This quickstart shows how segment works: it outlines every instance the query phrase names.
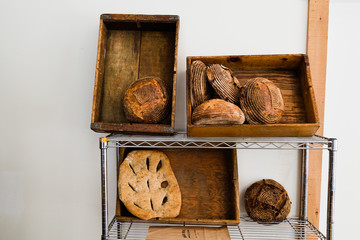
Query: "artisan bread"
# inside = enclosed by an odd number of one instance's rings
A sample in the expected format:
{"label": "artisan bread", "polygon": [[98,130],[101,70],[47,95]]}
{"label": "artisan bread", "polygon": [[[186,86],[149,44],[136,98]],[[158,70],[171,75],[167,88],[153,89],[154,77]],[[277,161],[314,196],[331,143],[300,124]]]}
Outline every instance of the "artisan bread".
{"label": "artisan bread", "polygon": [[120,166],[118,183],[119,197],[131,214],[141,219],[148,220],[154,218],[173,218],[179,215],[181,207],[181,194],[179,186],[175,176],[171,168],[169,159],[164,153],[156,150],[135,150],[128,154]]}
{"label": "artisan bread", "polygon": [[125,116],[130,122],[141,123],[157,123],[165,118],[168,112],[169,104],[169,96],[167,92],[166,87],[162,80],[158,78],[152,77],[147,77],[138,80],[133,83],[127,90],[124,97],[123,101],[123,105]]}
{"label": "artisan bread", "polygon": [[191,104],[193,108],[195,108],[199,105],[207,100],[209,100],[211,96],[213,91],[210,84],[207,80],[206,75],[206,66],[202,61],[198,60],[192,62],[190,69],[190,94]]}
{"label": "artisan bread", "polygon": [[290,212],[291,208],[291,204],[290,199],[287,192],[283,186],[279,183],[274,180],[270,179],[264,179],[253,184],[246,190],[245,195],[245,208],[248,215],[254,220],[260,222],[282,222],[287,217]]}
{"label": "artisan bread", "polygon": [[253,79],[248,80],[240,89],[240,105],[246,117],[246,121],[251,124],[274,124],[279,122],[283,114],[284,110],[284,103],[280,89],[271,81],[265,78],[258,77]]}
{"label": "artisan bread", "polygon": [[225,124],[243,124],[245,120],[245,116],[241,109],[236,105],[221,99],[213,99],[205,102],[200,105],[193,111],[192,116],[192,123],[196,125]]}
{"label": "artisan bread", "polygon": [[239,93],[240,83],[236,77],[233,74],[231,70],[224,66],[219,64],[213,64],[208,66],[206,71],[207,77],[208,80],[215,91],[220,98],[232,103],[238,103],[239,101]]}

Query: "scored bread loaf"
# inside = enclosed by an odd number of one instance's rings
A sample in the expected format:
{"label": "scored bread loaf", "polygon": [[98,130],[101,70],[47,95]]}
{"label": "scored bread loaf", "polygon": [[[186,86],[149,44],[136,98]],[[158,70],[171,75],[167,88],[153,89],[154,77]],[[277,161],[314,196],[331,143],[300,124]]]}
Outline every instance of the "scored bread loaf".
{"label": "scored bread loaf", "polygon": [[193,108],[195,108],[199,105],[207,100],[209,100],[212,94],[212,90],[210,84],[207,80],[206,75],[206,65],[201,61],[199,60],[195,60],[197,61],[192,62],[190,69],[190,94],[191,104]]}
{"label": "scored bread loaf", "polygon": [[215,91],[220,98],[232,103],[238,103],[239,99],[239,93],[240,83],[236,77],[235,77],[230,69],[220,64],[213,64],[208,66],[206,71],[207,77],[208,80]]}
{"label": "scored bread loaf", "polygon": [[169,96],[167,92],[166,87],[164,83],[161,79],[154,77],[147,77],[138,80],[133,83],[129,87],[126,92],[123,100],[123,104],[125,116],[130,122],[143,123],[157,123],[165,118],[168,112],[169,102]]}
{"label": "scored bread loaf", "polygon": [[291,208],[291,204],[290,199],[287,192],[283,186],[279,183],[274,180],[270,179],[264,179],[254,183],[246,190],[245,195],[245,208],[248,215],[254,220],[260,222],[281,222],[287,217],[290,212]]}
{"label": "scored bread loaf", "polygon": [[119,193],[119,198],[124,204],[131,214],[139,218],[146,220],[153,218],[172,218],[178,216],[181,208],[181,192],[175,176],[171,168],[169,159],[164,153],[156,150],[135,150],[128,154],[120,166],[119,173],[118,187]]}
{"label": "scored bread loaf", "polygon": [[204,125],[213,124],[243,124],[245,120],[245,116],[241,109],[236,105],[221,99],[211,99],[201,104],[193,111],[192,116],[192,124],[197,125],[206,124]]}
{"label": "scored bread loaf", "polygon": [[251,124],[271,124],[278,123],[283,115],[284,109],[284,103],[280,89],[271,81],[265,78],[258,77],[248,80],[240,89],[240,104],[243,111],[246,117],[246,121]]}

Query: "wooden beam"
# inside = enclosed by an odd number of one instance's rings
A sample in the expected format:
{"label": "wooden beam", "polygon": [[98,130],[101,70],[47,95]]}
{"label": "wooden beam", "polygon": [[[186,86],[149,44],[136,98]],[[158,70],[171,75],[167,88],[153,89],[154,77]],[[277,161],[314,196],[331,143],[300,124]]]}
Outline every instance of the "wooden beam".
{"label": "wooden beam", "polygon": [[[326,81],[327,46],[328,32],[329,0],[308,0],[308,21],[307,44],[307,53],[309,57],[311,75],[316,98],[320,121],[320,127],[317,134],[323,135],[324,119],[325,91]],[[309,165],[309,181],[308,204],[308,218],[315,226],[319,227],[320,209],[321,177],[322,163],[322,151],[310,151],[309,158],[310,156]]]}

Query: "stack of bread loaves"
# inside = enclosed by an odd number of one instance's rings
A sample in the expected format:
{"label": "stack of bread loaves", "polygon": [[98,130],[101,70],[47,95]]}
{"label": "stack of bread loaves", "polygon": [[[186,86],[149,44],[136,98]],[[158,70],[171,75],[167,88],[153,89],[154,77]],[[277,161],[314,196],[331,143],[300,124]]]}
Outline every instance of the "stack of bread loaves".
{"label": "stack of bread loaves", "polygon": [[280,89],[271,81],[265,78],[255,78],[248,80],[242,85],[231,70],[224,66],[219,64],[211,64],[207,66],[199,60],[192,61],[190,72],[190,93],[191,105],[193,109],[192,118],[192,123],[196,125],[221,124],[243,124],[245,121],[250,124],[273,124],[279,122],[284,112],[284,103]]}

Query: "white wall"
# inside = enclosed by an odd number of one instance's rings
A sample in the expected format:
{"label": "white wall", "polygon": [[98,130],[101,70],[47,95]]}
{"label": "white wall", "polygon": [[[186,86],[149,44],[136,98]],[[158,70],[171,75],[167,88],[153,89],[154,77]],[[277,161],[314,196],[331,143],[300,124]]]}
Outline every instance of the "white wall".
{"label": "white wall", "polygon": [[[339,149],[336,164],[335,218],[335,226],[334,230],[336,239],[357,239],[358,233],[358,218],[360,211],[357,205],[360,201],[360,193],[357,186],[360,167],[360,156],[358,151],[359,147],[356,139],[360,134],[360,128],[357,122],[360,116],[358,109],[359,99],[360,77],[359,73],[360,41],[360,31],[358,30],[360,23],[360,2],[355,0],[332,0],[330,3],[330,9],[328,51],[327,76],[325,118],[325,135],[338,138]],[[324,172],[324,184],[327,179],[326,172]],[[324,161],[324,170],[327,165],[327,161]]]}
{"label": "white wall", "polygon": [[[180,14],[176,127],[180,131],[185,129],[185,57],[195,55],[226,55],[282,53],[304,53],[306,48],[307,0],[283,0],[183,1],[117,1],[113,0],[103,1],[76,1],[14,0],[0,3],[0,79],[1,83],[0,92],[0,239],[99,239],[101,231],[100,178],[100,163],[98,145],[98,137],[105,135],[92,132],[89,127],[90,122],[99,20],[100,13]],[[359,36],[357,32],[359,5],[356,1],[334,1],[331,5],[329,35],[329,52],[326,121],[326,135],[340,137],[340,145],[338,170],[337,219],[336,226],[337,236],[348,236],[346,213],[352,209],[346,198],[346,186],[353,180],[359,165],[358,156],[350,149],[355,149],[354,136],[360,129],[351,127],[351,123],[356,121],[355,113],[350,113],[353,118],[347,118],[349,113],[344,106],[356,99],[346,92],[356,93],[356,89],[338,85],[346,80],[352,84],[357,84],[356,58],[359,54]],[[297,196],[298,152],[261,152],[239,151],[241,193],[251,183],[261,178],[274,177],[289,190],[291,196]],[[359,195],[353,191],[352,199],[359,200]],[[264,166],[261,170],[255,169],[256,164]],[[357,24],[345,25],[354,19]],[[263,158],[271,155],[271,160]]]}

